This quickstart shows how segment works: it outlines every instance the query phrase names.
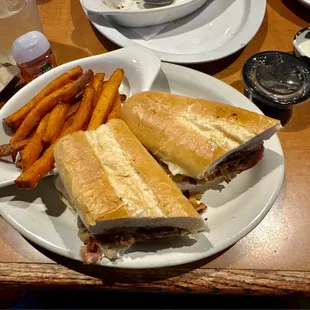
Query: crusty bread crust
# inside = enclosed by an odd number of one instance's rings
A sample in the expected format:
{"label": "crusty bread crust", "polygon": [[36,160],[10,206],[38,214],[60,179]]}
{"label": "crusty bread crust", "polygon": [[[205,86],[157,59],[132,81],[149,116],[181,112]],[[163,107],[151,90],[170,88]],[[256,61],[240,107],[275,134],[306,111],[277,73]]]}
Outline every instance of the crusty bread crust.
{"label": "crusty bread crust", "polygon": [[[98,234],[110,229],[125,227],[176,227],[199,231],[205,229],[205,223],[190,203],[163,170],[132,133],[123,121],[114,119],[101,126],[97,130],[88,132],[80,132],[65,136],[57,143],[54,153],[57,169],[70,198],[73,203],[86,227],[93,233]],[[141,179],[141,183],[129,184],[128,164],[131,168],[131,172]],[[120,151],[127,161],[115,161],[115,157],[120,156]],[[151,194],[154,198],[152,203],[147,200],[137,199],[141,197],[149,197]],[[149,191],[149,196],[141,196],[145,191]],[[102,158],[101,154],[109,154],[109,156]],[[138,198],[130,199],[134,194]],[[116,151],[115,142],[119,147]],[[122,186],[122,191],[118,188]],[[105,141],[104,136],[108,137]]]}
{"label": "crusty bread crust", "polygon": [[57,169],[69,196],[84,223],[91,225],[95,225],[97,221],[106,220],[113,218],[124,218],[128,216],[126,208],[113,189],[101,167],[101,163],[95,155],[85,136],[84,132],[81,131],[64,137],[55,145],[54,153]]}
{"label": "crusty bread crust", "polygon": [[[121,114],[123,119],[131,130],[148,150],[156,157],[168,165],[170,170],[174,174],[181,174],[196,178],[204,178],[206,172],[211,168],[214,163],[218,164],[226,156],[246,144],[270,138],[281,126],[279,121],[263,115],[221,103],[200,99],[192,98],[160,92],[142,92],[129,98],[123,106]],[[179,171],[173,172],[173,166],[177,167]]]}
{"label": "crusty bread crust", "polygon": [[180,190],[168,176],[163,169],[149,153],[132,133],[124,122],[114,119],[109,122],[109,125],[112,129],[117,140],[123,149],[128,155],[131,164],[151,189],[158,199],[160,209],[164,211],[165,215],[169,217],[181,217],[186,216],[201,218]]}

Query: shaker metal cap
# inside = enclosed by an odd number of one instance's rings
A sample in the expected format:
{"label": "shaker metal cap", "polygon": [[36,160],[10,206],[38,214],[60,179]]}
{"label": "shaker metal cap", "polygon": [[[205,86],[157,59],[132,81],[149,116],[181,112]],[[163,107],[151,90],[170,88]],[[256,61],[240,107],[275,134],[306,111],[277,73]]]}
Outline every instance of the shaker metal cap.
{"label": "shaker metal cap", "polygon": [[310,68],[303,62],[296,57],[290,54],[276,51],[269,51],[256,54],[249,58],[243,67],[242,73],[245,87],[252,97],[264,104],[273,106],[279,108],[289,108],[294,104],[304,101],[310,97]]}

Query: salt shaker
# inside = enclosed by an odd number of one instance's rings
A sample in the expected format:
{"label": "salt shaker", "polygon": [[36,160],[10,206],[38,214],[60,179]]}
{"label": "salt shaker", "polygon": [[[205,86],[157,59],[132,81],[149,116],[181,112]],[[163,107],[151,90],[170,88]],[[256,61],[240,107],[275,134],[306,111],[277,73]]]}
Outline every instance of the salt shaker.
{"label": "salt shaker", "polygon": [[46,37],[42,33],[38,31],[31,31],[21,36],[14,41],[12,48],[12,52],[14,59],[20,70],[22,76],[26,83],[30,82],[37,77],[50,70],[56,66],[55,60],[52,52],[50,44]]}

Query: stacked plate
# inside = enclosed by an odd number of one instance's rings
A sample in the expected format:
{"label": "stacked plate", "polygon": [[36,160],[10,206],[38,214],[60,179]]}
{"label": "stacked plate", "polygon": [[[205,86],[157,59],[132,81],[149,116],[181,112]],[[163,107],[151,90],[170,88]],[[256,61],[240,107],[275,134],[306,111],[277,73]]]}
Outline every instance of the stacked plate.
{"label": "stacked plate", "polygon": [[[195,11],[183,17],[154,26],[139,27],[147,22],[141,18],[143,15],[131,14],[128,21],[128,16],[126,23],[115,14],[128,14],[124,9],[117,12],[106,10],[105,5],[100,2],[92,0],[81,0],[81,3],[91,23],[97,28],[99,32],[118,45],[122,47],[126,47],[134,45],[140,45],[155,51],[162,61],[178,63],[197,63],[214,61],[228,56],[236,52],[245,46],[255,35],[259,29],[264,18],[266,7],[266,0],[227,0],[223,1],[211,0],[177,0],[182,3],[178,6],[188,6],[187,10],[182,11],[183,15],[192,10]],[[165,11],[155,12],[157,16],[163,16]],[[192,1],[198,8],[189,7]],[[171,15],[177,8],[170,7]],[[150,12],[146,9],[144,15]],[[127,27],[132,24],[136,27]],[[147,15],[147,20],[152,19]],[[140,24],[136,22],[137,20],[141,21]],[[127,26],[120,26],[125,23]],[[93,7],[96,3],[98,7]],[[99,6],[103,6],[100,10]]]}

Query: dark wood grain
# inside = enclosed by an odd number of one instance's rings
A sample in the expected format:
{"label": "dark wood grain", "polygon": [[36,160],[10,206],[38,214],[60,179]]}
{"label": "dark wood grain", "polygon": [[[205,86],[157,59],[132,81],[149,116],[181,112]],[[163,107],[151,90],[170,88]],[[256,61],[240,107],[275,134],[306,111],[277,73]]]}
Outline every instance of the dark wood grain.
{"label": "dark wood grain", "polygon": [[310,292],[310,272],[254,270],[202,269],[193,270],[178,268],[171,268],[143,270],[131,270],[111,269],[91,267],[99,273],[95,276],[91,276],[68,269],[60,265],[54,264],[12,263],[0,263],[0,282],[2,286],[24,288],[38,288],[67,287],[71,289],[76,287],[83,288],[90,288],[124,290],[140,290],[191,293],[189,292],[204,293],[214,293],[266,295],[286,295],[299,292],[308,295]]}
{"label": "dark wood grain", "polygon": [[[147,290],[151,291],[243,294],[282,295],[298,293],[309,294],[310,288],[310,210],[309,206],[310,170],[310,146],[308,142],[310,134],[310,104],[306,103],[297,107],[292,111],[264,111],[269,115],[281,119],[285,127],[279,135],[285,155],[286,174],[280,195],[265,219],[248,235],[228,250],[206,260],[198,262],[190,266],[150,270],[122,270],[85,266],[74,261],[59,257],[30,244],[0,217],[0,286],[19,288],[91,288],[125,290]],[[273,50],[292,52],[292,39],[297,31],[309,25],[309,12],[295,1],[285,0],[268,0],[267,12],[260,30],[247,46],[236,54],[216,62],[192,65],[190,67],[213,76],[229,84],[243,93],[243,84],[241,78],[241,69],[247,58],[260,51]],[[37,0],[45,34],[50,40],[58,65],[72,60],[113,50],[119,48],[103,36],[91,26],[82,9],[78,0]],[[24,85],[19,81],[0,94],[0,101],[5,102]],[[1,190],[0,197],[15,195],[12,186]]]}

